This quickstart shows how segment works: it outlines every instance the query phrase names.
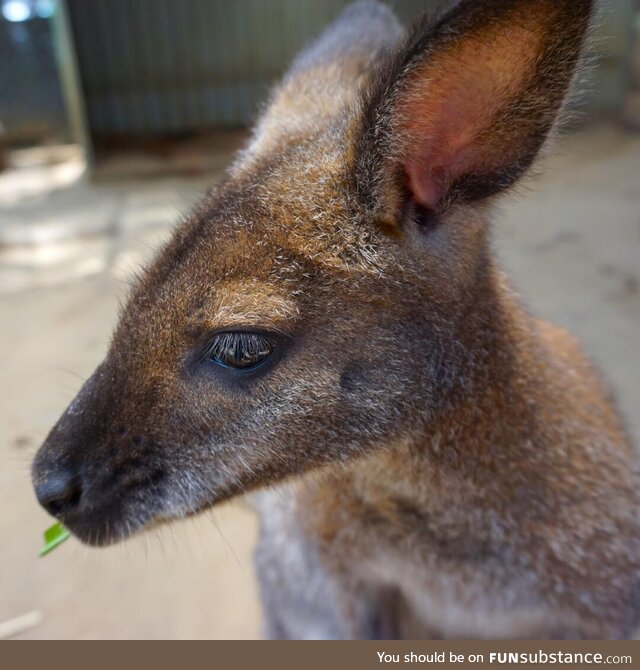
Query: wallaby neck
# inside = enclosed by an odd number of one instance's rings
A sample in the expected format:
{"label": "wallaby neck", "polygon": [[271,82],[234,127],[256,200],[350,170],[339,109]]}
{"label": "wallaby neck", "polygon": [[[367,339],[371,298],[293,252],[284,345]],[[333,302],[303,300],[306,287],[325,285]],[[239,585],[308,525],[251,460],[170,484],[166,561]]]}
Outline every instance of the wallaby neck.
{"label": "wallaby neck", "polygon": [[343,491],[367,504],[384,509],[384,501],[409,501],[418,507],[432,507],[435,481],[462,481],[464,488],[475,489],[485,481],[494,486],[506,464],[509,471],[514,471],[529,458],[523,446],[540,434],[540,398],[544,398],[544,348],[536,336],[537,322],[527,315],[506,283],[500,271],[487,259],[466,304],[457,321],[453,354],[447,364],[455,366],[446,376],[454,381],[443,392],[431,415],[403,436],[352,462],[347,467],[329,468],[328,477],[310,478],[319,488],[317,493],[324,498],[332,495],[326,490]]}

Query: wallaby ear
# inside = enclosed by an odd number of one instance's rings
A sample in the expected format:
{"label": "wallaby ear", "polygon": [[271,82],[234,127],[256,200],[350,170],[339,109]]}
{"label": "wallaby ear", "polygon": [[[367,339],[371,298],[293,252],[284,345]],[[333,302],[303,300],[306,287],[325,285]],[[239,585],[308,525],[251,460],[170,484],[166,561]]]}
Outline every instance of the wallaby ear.
{"label": "wallaby ear", "polygon": [[356,148],[356,177],[360,193],[380,215],[396,218],[408,196],[428,211],[441,212],[454,202],[480,200],[512,185],[531,165],[555,122],[571,84],[581,53],[595,0],[462,0],[436,19],[422,23],[395,56],[375,73],[365,98],[363,121]]}

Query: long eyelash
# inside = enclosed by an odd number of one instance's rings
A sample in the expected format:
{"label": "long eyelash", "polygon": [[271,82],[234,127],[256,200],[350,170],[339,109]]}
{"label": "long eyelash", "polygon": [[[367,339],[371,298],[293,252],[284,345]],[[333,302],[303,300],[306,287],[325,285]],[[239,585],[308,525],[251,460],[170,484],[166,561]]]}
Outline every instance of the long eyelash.
{"label": "long eyelash", "polygon": [[[240,369],[252,367],[252,361],[256,361],[256,365],[265,360],[272,351],[272,345],[268,338],[258,333],[233,332],[219,333],[213,338],[205,354],[205,358],[219,361],[224,365]],[[246,362],[246,365],[235,366],[229,363],[230,360]]]}

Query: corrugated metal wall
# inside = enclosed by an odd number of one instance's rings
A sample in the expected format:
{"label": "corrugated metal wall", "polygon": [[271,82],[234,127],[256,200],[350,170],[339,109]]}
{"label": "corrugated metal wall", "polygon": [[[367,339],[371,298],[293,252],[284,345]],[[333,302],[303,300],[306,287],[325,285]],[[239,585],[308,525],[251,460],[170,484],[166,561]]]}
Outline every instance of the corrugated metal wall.
{"label": "corrugated metal wall", "polygon": [[[187,131],[250,122],[272,83],[282,72],[295,53],[331,20],[349,0],[68,0],[90,126],[93,136],[118,135],[142,135]],[[595,87],[607,93],[591,100],[591,107],[610,108],[619,102],[624,81],[623,61],[628,47],[624,39],[631,17],[633,0],[616,0],[614,10],[603,30],[603,34],[623,36],[601,41],[606,58]],[[390,3],[406,23],[430,5],[430,0],[396,0]]]}
{"label": "corrugated metal wall", "polygon": [[40,18],[34,18],[18,23],[9,22],[0,15],[0,119],[6,131],[8,141],[17,143],[39,141],[52,137],[60,139],[66,136],[65,112],[57,74],[52,42],[50,21]]}

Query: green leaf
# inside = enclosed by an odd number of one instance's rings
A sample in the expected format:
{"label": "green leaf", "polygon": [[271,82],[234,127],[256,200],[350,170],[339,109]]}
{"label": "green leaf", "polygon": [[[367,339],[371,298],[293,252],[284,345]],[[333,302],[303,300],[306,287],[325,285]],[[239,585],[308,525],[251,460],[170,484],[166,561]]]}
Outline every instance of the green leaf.
{"label": "green leaf", "polygon": [[47,554],[70,537],[71,534],[69,530],[63,526],[59,521],[50,527],[44,532],[44,545],[40,550],[38,555],[41,557]]}

